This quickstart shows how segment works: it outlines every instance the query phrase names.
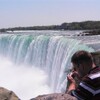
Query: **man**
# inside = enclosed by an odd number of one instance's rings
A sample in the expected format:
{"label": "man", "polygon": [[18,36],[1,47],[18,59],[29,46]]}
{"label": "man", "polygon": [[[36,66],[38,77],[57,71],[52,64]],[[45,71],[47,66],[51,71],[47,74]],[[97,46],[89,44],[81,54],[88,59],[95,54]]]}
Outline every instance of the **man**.
{"label": "man", "polygon": [[[79,100],[100,100],[100,67],[97,67],[94,62],[93,59],[92,55],[89,52],[85,51],[79,51],[77,52],[72,56],[71,61],[74,67],[74,72],[73,70],[72,74],[70,74],[67,76],[69,84],[68,91],[67,93],[69,93],[73,96],[74,96]],[[79,83],[78,87],[76,87],[76,83],[73,77],[73,76],[79,78],[77,79],[81,79],[80,83]]]}

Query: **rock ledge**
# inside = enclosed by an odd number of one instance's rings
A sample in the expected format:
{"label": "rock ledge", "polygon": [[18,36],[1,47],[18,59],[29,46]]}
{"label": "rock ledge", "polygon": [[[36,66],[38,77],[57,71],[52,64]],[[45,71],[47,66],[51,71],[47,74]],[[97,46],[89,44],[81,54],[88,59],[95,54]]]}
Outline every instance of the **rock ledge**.
{"label": "rock ledge", "polygon": [[78,100],[74,97],[69,95],[70,94],[57,93],[52,93],[54,94],[42,95],[41,95],[35,98],[31,99],[32,100]]}

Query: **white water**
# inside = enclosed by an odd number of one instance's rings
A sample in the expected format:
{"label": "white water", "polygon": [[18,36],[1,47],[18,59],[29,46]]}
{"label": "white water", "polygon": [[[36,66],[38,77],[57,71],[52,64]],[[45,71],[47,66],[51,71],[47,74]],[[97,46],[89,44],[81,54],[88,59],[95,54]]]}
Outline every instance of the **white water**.
{"label": "white water", "polygon": [[42,94],[51,93],[50,87],[47,84],[47,79],[48,77],[44,71],[38,68],[34,67],[30,68],[32,67],[26,66],[17,66],[7,59],[5,58],[0,58],[0,86],[3,87],[4,87],[15,92],[18,97],[20,97],[21,100],[28,100],[32,98]]}
{"label": "white water", "polygon": [[47,36],[41,35],[37,36],[27,35],[10,35],[6,34],[4,35],[0,35],[0,55],[2,55],[4,57],[0,59],[0,86],[4,87],[13,91],[23,100],[27,100],[32,98],[40,94],[44,94],[54,92],[64,92],[67,84],[64,84],[64,81],[66,78],[67,73],[70,69],[71,64],[70,61],[72,54],[78,50],[83,50],[92,51],[94,50],[82,44],[80,43],[82,42],[73,39],[69,39],[63,36]]}

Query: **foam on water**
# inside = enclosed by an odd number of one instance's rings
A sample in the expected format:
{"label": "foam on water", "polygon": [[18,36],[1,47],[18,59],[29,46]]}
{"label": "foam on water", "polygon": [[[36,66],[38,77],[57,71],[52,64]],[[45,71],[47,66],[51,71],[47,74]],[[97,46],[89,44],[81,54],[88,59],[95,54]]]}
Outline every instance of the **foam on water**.
{"label": "foam on water", "polygon": [[52,92],[51,91],[48,85],[47,84],[47,77],[46,73],[42,70],[38,68],[32,67],[32,68],[28,66],[17,66],[12,63],[12,62],[5,58],[1,58],[0,56],[0,86],[4,87],[15,92],[18,96],[19,97],[21,98],[19,99],[26,100],[30,99],[40,94],[44,94]]}

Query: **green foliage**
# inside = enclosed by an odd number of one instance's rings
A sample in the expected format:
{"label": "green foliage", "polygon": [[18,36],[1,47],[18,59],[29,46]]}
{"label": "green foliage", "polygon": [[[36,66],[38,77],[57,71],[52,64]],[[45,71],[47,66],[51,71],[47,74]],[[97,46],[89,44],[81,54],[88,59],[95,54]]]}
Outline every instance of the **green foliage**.
{"label": "green foliage", "polygon": [[24,27],[17,27],[4,29],[0,29],[0,32],[12,31],[19,30],[89,30],[96,29],[100,29],[100,21],[85,21],[83,22],[79,22],[65,23],[60,24],[62,25],[57,25],[43,26],[38,26]]}
{"label": "green foliage", "polygon": [[87,30],[96,29],[100,29],[100,21],[86,21],[84,22],[78,22],[66,23],[67,24],[63,23],[62,25],[64,26],[64,29],[71,30]]}

